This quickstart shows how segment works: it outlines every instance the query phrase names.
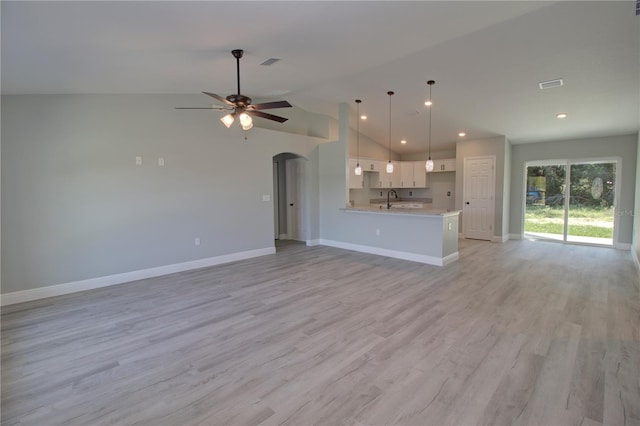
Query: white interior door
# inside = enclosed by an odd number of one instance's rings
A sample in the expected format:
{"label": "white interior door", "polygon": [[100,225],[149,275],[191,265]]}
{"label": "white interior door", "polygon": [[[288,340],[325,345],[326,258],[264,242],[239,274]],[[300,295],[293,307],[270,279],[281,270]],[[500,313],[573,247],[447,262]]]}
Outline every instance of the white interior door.
{"label": "white interior door", "polygon": [[494,216],[495,178],[495,156],[487,157],[469,157],[464,159],[463,207],[463,230],[465,238],[485,240],[492,240]]}
{"label": "white interior door", "polygon": [[288,239],[302,241],[304,241],[304,235],[302,211],[303,211],[301,203],[302,198],[301,193],[303,186],[301,177],[302,175],[303,159],[296,158],[294,159],[287,159],[285,163],[286,179],[287,219],[287,231]]}

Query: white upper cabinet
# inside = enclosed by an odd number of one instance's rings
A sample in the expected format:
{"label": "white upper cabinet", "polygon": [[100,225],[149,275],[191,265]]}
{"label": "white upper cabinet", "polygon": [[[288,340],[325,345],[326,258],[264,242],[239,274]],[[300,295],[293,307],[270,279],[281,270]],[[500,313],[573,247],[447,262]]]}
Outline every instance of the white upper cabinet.
{"label": "white upper cabinet", "polygon": [[[369,188],[429,188],[429,180],[426,171],[425,164],[426,160],[420,161],[392,161],[394,168],[393,173],[387,173],[386,168],[388,161],[360,159],[360,163],[363,173],[361,176],[356,176],[354,170],[357,163],[357,159],[349,158],[349,189],[364,188],[365,179],[368,179]],[[453,159],[453,166],[455,166],[455,159]]]}
{"label": "white upper cabinet", "polygon": [[402,161],[401,164],[401,188],[412,188],[416,187],[415,185],[414,172],[414,162],[410,161]]}
{"label": "white upper cabinet", "polygon": [[414,165],[414,184],[416,188],[427,188],[429,185],[429,183],[426,171],[426,160],[422,161],[416,161],[412,162]]}
{"label": "white upper cabinet", "polygon": [[425,161],[406,161],[401,163],[401,188],[428,188],[428,182],[425,165]]}
{"label": "white upper cabinet", "polygon": [[451,158],[449,159],[444,159],[434,160],[434,170],[430,173],[441,172],[452,172],[456,170],[456,158]]}

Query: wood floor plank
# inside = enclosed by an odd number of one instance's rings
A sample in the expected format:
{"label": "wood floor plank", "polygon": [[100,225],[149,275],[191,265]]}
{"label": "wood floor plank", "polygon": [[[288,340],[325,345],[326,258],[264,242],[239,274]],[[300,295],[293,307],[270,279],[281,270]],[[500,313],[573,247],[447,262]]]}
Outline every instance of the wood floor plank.
{"label": "wood floor plank", "polygon": [[525,241],[496,244],[462,240],[459,261],[442,268],[322,246],[309,247],[296,243],[282,243],[274,255],[1,308],[1,425],[298,425],[302,424],[405,425],[565,425],[640,425],[640,296],[638,275],[627,251]]}

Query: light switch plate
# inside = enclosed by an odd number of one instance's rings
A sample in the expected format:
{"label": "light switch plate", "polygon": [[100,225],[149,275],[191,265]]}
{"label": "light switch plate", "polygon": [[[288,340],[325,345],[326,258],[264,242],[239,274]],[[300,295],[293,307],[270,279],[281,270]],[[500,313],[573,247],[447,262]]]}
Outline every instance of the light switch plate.
{"label": "light switch plate", "polygon": [[164,158],[163,157],[159,157],[158,160],[158,165],[160,166],[164,166],[165,164]]}
{"label": "light switch plate", "polygon": [[271,196],[268,194],[266,194],[262,196],[262,201],[267,202],[271,200]]}
{"label": "light switch plate", "polygon": [[136,165],[142,165],[143,163],[143,161],[142,156],[136,156],[135,161]]}

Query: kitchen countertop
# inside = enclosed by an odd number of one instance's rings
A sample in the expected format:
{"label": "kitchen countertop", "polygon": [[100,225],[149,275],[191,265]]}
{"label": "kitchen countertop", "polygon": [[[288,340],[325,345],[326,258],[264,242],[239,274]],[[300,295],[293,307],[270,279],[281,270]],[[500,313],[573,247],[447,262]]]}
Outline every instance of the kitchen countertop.
{"label": "kitchen countertop", "polygon": [[438,217],[457,216],[461,212],[458,210],[449,211],[427,208],[397,208],[393,207],[387,210],[386,205],[356,205],[354,206],[349,206],[340,210],[347,212],[359,213],[385,214],[398,215],[424,216],[433,217]]}

